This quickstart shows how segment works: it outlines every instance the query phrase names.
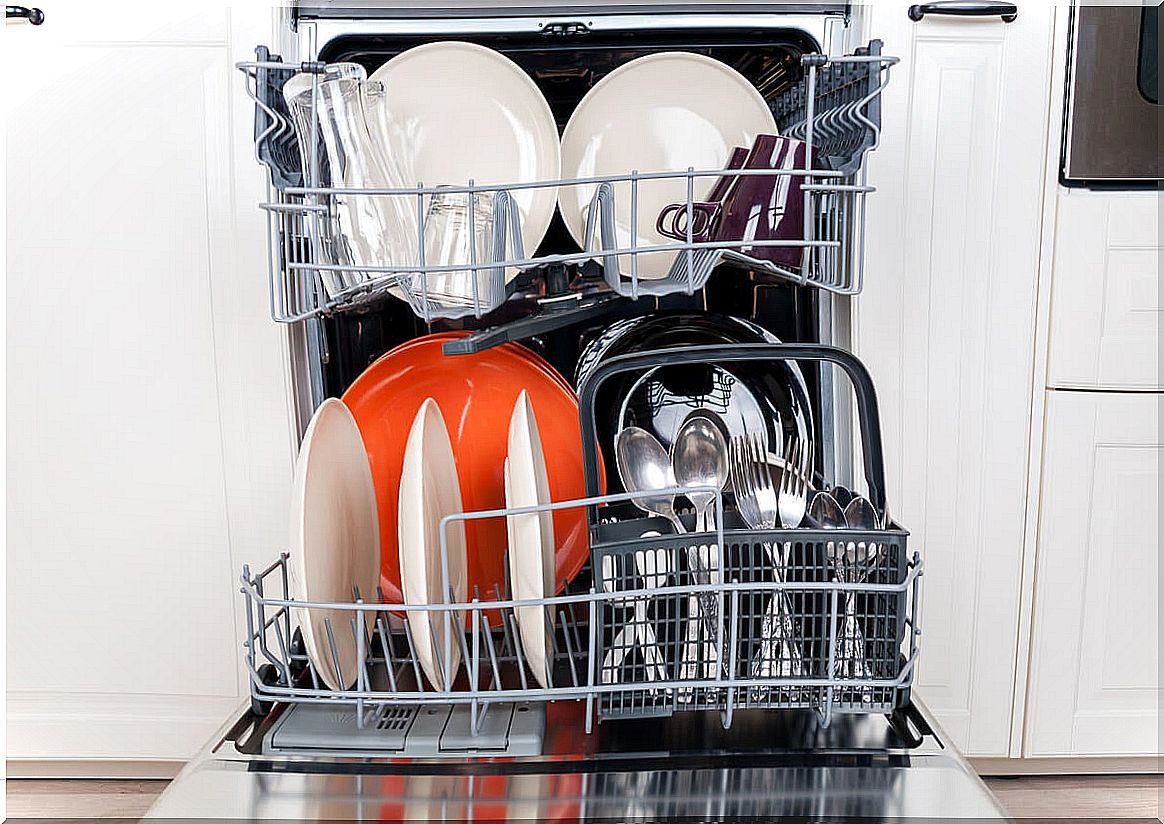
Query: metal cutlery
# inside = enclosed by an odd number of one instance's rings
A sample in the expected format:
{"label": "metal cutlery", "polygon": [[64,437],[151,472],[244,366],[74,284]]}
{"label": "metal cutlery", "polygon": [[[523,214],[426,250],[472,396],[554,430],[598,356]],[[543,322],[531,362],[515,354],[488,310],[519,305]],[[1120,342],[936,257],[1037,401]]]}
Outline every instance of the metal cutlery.
{"label": "metal cutlery", "polygon": [[[603,660],[600,673],[602,683],[615,683],[618,670],[632,650],[637,647],[641,650],[647,680],[668,680],[666,665],[658,645],[657,638],[647,612],[650,598],[643,596],[629,599],[633,608],[633,618],[629,623],[625,623],[615,636]],[[619,561],[626,565],[630,559],[626,557],[619,559],[611,555],[602,556],[601,573],[603,590],[610,593],[627,588],[634,588],[635,576],[642,580],[645,589],[657,589],[665,586],[670,573],[670,552],[666,549],[636,550],[633,554],[634,573],[619,575]]]}
{"label": "metal cutlery", "polygon": [[837,485],[832,488],[831,493],[832,496],[841,509],[843,511],[854,498],[854,492],[841,485]]}
{"label": "metal cutlery", "polygon": [[[674,509],[674,494],[659,491],[677,486],[671,458],[652,434],[638,427],[631,426],[619,431],[615,443],[615,454],[619,473],[628,492],[635,494],[631,501],[645,512],[669,519],[678,534],[685,534],[686,530]],[[695,582],[704,588],[713,584],[711,566],[719,566],[711,556],[717,554],[705,546],[688,546],[688,564]],[[705,589],[697,595],[698,606],[692,612],[702,620],[707,639],[718,638],[718,600]]]}
{"label": "metal cutlery", "polygon": [[677,487],[670,457],[656,438],[644,429],[633,425],[619,431],[615,444],[615,456],[620,477],[629,493],[638,493],[631,501],[646,513],[662,516],[671,522],[678,534],[687,532],[674,509],[674,494],[658,492],[663,489]]}
{"label": "metal cutlery", "polygon": [[[791,469],[811,464],[811,458],[801,463],[800,444],[795,437],[790,440],[778,492],[772,478],[766,447],[755,434],[732,439],[732,456],[733,487],[741,516],[752,529],[770,530],[775,528],[778,520],[787,528],[798,526],[806,508],[807,482],[804,473]],[[793,610],[787,592],[780,589],[769,602],[761,626],[761,646],[751,665],[750,674],[754,677],[797,677],[804,673],[803,661],[792,619]],[[784,543],[782,557],[778,557],[771,544],[764,544],[777,582],[783,583],[790,544]],[[762,698],[765,692],[762,688],[754,688],[751,693],[754,700]],[[792,475],[799,475],[799,480],[792,480]],[[811,444],[806,452],[811,456]]]}
{"label": "metal cutlery", "polygon": [[[870,679],[871,675],[865,652],[865,637],[856,613],[856,600],[853,591],[844,594],[844,615],[837,639],[833,671],[834,677],[858,680]],[[824,529],[846,529],[876,530],[880,528],[880,520],[872,503],[862,496],[854,496],[843,510],[830,493],[822,492],[814,497],[809,515]],[[863,583],[876,562],[879,554],[879,545],[875,542],[838,541],[826,543],[826,551],[838,581],[851,584]],[[864,703],[872,700],[871,688],[857,687],[857,694]]]}
{"label": "metal cutlery", "polygon": [[809,477],[812,465],[812,443],[808,442],[802,447],[797,436],[792,436],[786,451],[778,498],[778,510],[781,526],[786,529],[794,529],[799,527],[804,518],[807,508]]}
{"label": "metal cutlery", "polygon": [[709,522],[708,513],[716,497],[714,492],[706,490],[707,486],[722,489],[727,482],[729,473],[727,447],[719,426],[704,412],[694,412],[686,418],[680,428],[671,449],[671,462],[676,483],[689,490],[685,494],[695,508],[696,513],[695,532],[705,532],[714,529],[714,525]]}
{"label": "metal cutlery", "polygon": [[[699,487],[722,489],[729,479],[727,447],[719,427],[706,413],[698,411],[689,415],[681,426],[672,445],[671,458],[676,481],[681,486],[690,488],[686,495],[696,509],[696,532],[707,532],[714,528],[707,511],[715,501],[715,493]],[[717,603],[709,594],[688,595],[688,617],[681,657],[680,679],[713,678],[716,670],[716,626]],[[698,583],[716,585],[721,581],[717,547],[704,544],[687,548],[689,564]],[[692,692],[686,689],[679,695],[682,700],[690,700]],[[701,628],[706,630],[701,639]]]}

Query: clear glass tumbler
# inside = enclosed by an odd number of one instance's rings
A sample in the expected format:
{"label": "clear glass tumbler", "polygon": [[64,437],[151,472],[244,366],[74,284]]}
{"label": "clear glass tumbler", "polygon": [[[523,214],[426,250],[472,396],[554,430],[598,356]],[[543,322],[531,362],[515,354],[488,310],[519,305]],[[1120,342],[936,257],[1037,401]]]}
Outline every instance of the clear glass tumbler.
{"label": "clear glass tumbler", "polygon": [[479,192],[471,197],[468,193],[438,192],[432,196],[426,215],[424,226],[426,267],[460,265],[481,267],[417,274],[412,281],[413,299],[419,305],[426,297],[430,306],[449,308],[469,308],[486,312],[500,304],[504,299],[503,279],[496,268],[488,265],[493,259],[494,214],[492,193]]}
{"label": "clear glass tumbler", "polygon": [[[284,94],[297,129],[303,164],[310,187],[326,183],[311,172],[320,168],[317,156],[313,163],[312,150],[318,153],[319,139],[326,154],[329,187],[349,189],[396,188],[405,185],[402,175],[394,172],[390,157],[369,130],[367,112],[368,98],[382,92],[379,84],[368,83],[364,69],[355,63],[329,64],[322,75],[302,74],[294,76],[284,85]],[[386,280],[393,276],[360,270],[364,266],[412,265],[416,257],[416,219],[407,208],[404,197],[346,193],[331,196],[329,213],[317,213],[312,238],[318,263],[343,265],[349,270],[320,270],[324,288],[331,297],[368,280]],[[307,201],[328,204],[327,196],[315,200],[310,195]]]}

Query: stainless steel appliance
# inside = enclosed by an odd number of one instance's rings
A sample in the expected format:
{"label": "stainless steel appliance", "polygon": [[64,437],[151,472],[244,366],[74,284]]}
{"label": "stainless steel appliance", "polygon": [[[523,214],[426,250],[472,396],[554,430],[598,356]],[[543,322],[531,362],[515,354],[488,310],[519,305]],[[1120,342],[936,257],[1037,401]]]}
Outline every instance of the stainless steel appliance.
{"label": "stainless steel appliance", "polygon": [[255,719],[248,711],[226,725],[165,791],[147,816],[160,819],[511,821],[697,821],[776,820],[785,815],[814,820],[1007,820],[997,802],[959,754],[950,747],[923,707],[915,705],[900,725],[881,716],[849,716],[823,730],[812,713],[757,711],[739,718],[730,731],[703,715],[602,725],[586,736],[577,703],[551,704],[546,724],[553,731],[541,755],[524,757],[477,755],[454,759],[337,757],[332,755],[266,755],[254,750]]}
{"label": "stainless steel appliance", "polygon": [[[734,819],[745,816],[1004,818],[1002,811],[910,691],[917,653],[919,557],[905,554],[906,533],[894,525],[880,536],[892,576],[859,584],[803,579],[797,585],[831,607],[832,629],[820,629],[820,672],[776,687],[756,683],[717,659],[710,682],[696,685],[702,701],[677,713],[675,684],[595,683],[605,610],[630,609],[592,581],[551,601],[563,610],[556,636],[554,683],[543,689],[526,683],[519,650],[503,621],[499,632],[481,605],[471,606],[462,654],[469,683],[434,691],[409,674],[416,661],[407,626],[384,610],[368,638],[353,625],[360,661],[368,660],[351,691],[321,689],[293,632],[286,556],[243,577],[252,699],[184,770],[149,813],[160,818],[515,820]],[[323,398],[341,393],[375,356],[432,328],[465,328],[462,351],[519,338],[571,376],[588,339],[614,320],[664,308],[736,315],[814,360],[831,358],[857,379],[865,478],[883,515],[875,404],[859,363],[827,345],[847,346],[847,298],[860,290],[865,185],[861,158],[880,140],[879,91],[892,59],[880,56],[878,44],[848,58],[851,21],[845,4],[593,4],[582,6],[474,6],[321,4],[296,8],[283,52],[296,63],[349,60],[373,67],[413,44],[441,38],[473,40],[503,51],[542,84],[561,126],[584,92],[612,68],[638,55],[669,49],[698,51],[731,63],[762,90],[785,133],[798,133],[836,162],[807,173],[804,264],[798,271],[779,271],[741,255],[729,274],[693,261],[655,292],[617,281],[554,225],[544,245],[521,262],[536,271],[499,308],[439,317],[426,304],[387,298],[373,286],[336,297],[313,288],[306,225],[313,210],[327,209],[310,187],[273,186],[269,199],[273,316],[293,325],[295,370],[303,419]],[[821,446],[816,465],[825,478],[852,484],[849,389],[827,367],[804,367]],[[854,610],[856,588],[865,628],[886,638],[877,671],[842,677],[834,663],[839,617]],[[701,598],[717,598],[721,627],[737,627],[742,591],[772,584],[701,583]],[[245,68],[261,103],[264,84],[276,86],[288,66],[265,53]],[[635,546],[616,522],[595,524],[591,537],[612,551]],[[631,583],[637,600],[665,594]],[[257,135],[272,132],[260,109]],[[376,605],[356,604],[353,614],[376,610]],[[606,247],[607,259],[628,250]],[[721,531],[741,525],[718,519]],[[750,547],[761,557],[762,536]],[[593,499],[617,505],[616,495]]]}
{"label": "stainless steel appliance", "polygon": [[1160,6],[1156,4],[1098,5],[1075,3],[1072,13],[1062,171],[1064,181],[1079,184],[1122,185],[1150,184],[1164,177],[1164,165],[1160,148],[1161,120],[1164,113],[1159,101],[1158,80]]}

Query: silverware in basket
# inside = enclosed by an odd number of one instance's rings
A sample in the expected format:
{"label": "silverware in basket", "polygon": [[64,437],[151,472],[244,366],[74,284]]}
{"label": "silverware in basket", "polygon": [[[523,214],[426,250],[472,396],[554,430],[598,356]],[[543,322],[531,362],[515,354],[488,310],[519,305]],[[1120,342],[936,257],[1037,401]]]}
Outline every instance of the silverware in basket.
{"label": "silverware in basket", "polygon": [[[677,434],[671,448],[671,459],[676,482],[689,490],[685,494],[696,509],[696,533],[704,533],[714,529],[714,512],[708,514],[717,497],[713,491],[696,491],[702,488],[722,489],[729,479],[727,447],[720,429],[723,423],[713,420],[714,413],[699,410],[688,415]],[[717,652],[716,616],[718,612],[715,600],[706,594],[688,596],[688,616],[681,656],[680,680],[714,679],[718,661],[722,662],[725,656]],[[719,565],[719,548],[712,543],[688,547],[688,559],[695,581],[701,585],[717,586],[722,582],[722,575]],[[680,700],[690,700],[693,694],[690,689],[680,692]]]}
{"label": "silverware in basket", "polygon": [[[668,680],[667,669],[648,612],[650,596],[629,598],[633,609],[633,616],[616,633],[602,662],[601,671],[601,683],[617,683],[620,669],[635,648],[641,652],[646,680]],[[601,566],[602,588],[609,593],[636,588],[640,578],[645,589],[657,589],[666,585],[670,572],[670,550],[662,548],[650,550],[636,550],[633,554],[633,568],[627,569],[632,561],[631,556],[616,557],[612,555],[603,556]]]}
{"label": "silverware in basket", "polygon": [[[639,427],[631,426],[620,430],[615,441],[616,461],[620,477],[627,492],[636,493],[631,502],[645,512],[668,518],[678,535],[687,532],[674,509],[674,494],[660,491],[677,488],[671,458],[654,436]],[[695,611],[700,614],[709,638],[718,637],[718,602],[709,590],[698,592],[699,609]],[[713,583],[710,570],[710,558],[701,557],[699,545],[688,546],[688,562],[696,584],[708,588]],[[701,549],[704,557],[709,553],[706,546]]]}
{"label": "silverware in basket", "polygon": [[[866,640],[857,615],[855,594],[850,591],[844,595],[844,616],[838,632],[832,676],[849,680],[868,680],[872,674],[866,658]],[[844,510],[828,492],[821,492],[814,497],[809,515],[824,529],[842,528],[868,530],[880,529],[880,521],[872,504],[865,497],[853,496]],[[860,541],[839,541],[826,544],[826,550],[838,581],[842,583],[857,584],[864,583],[879,558],[879,543]],[[867,685],[854,688],[855,695],[861,702],[872,701],[872,690]]]}
{"label": "silverware in basket", "polygon": [[[808,457],[802,462],[799,440],[793,436],[789,441],[778,493],[772,478],[766,447],[756,434],[734,438],[731,445],[733,486],[740,515],[752,529],[775,530],[778,518],[783,528],[795,528],[803,518],[806,509],[807,483],[804,467],[811,466],[811,442],[804,451]],[[751,663],[750,676],[755,677],[774,677],[789,678],[804,675],[803,661],[792,619],[792,606],[786,590],[778,590],[769,603],[761,625],[761,646]],[[775,581],[783,583],[790,543],[783,544],[783,557],[778,557],[771,544],[765,543],[764,547],[772,564]],[[767,690],[756,688],[751,691],[754,700],[761,699]]]}

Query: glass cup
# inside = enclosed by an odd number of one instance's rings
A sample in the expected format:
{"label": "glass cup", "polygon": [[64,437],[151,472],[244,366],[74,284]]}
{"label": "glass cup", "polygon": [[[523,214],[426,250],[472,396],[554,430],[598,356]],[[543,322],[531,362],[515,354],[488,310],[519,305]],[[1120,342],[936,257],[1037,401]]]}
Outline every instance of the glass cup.
{"label": "glass cup", "polygon": [[412,281],[413,298],[421,305],[427,297],[428,304],[446,308],[471,308],[475,311],[486,312],[500,304],[504,298],[504,286],[496,268],[489,265],[493,260],[494,213],[492,193],[436,192],[431,199],[424,222],[426,267],[460,265],[480,267],[416,274]]}
{"label": "glass cup", "polygon": [[[377,83],[368,83],[364,69],[355,63],[329,64],[322,75],[300,74],[288,80],[283,89],[297,132],[308,186],[324,185],[318,154],[321,140],[328,173],[327,186],[346,189],[397,188],[406,185],[402,173],[396,168],[389,153],[369,128],[368,108],[376,105],[383,88]],[[365,281],[386,279],[389,275],[359,270],[363,266],[409,265],[415,262],[416,219],[407,209],[405,196],[350,194],[333,194],[328,212],[314,212],[316,219],[312,221],[312,239],[317,263],[345,265],[345,270],[320,270],[321,280],[331,298]],[[309,202],[328,204],[329,198],[308,196]]]}

